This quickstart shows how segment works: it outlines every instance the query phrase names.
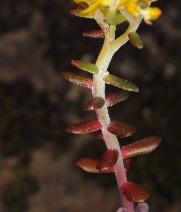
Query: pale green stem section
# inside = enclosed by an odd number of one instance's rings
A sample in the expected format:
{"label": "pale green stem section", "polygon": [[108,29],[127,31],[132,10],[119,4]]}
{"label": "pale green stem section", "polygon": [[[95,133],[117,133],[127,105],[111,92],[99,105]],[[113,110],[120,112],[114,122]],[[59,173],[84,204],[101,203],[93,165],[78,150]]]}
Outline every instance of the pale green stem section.
{"label": "pale green stem section", "polygon": [[[123,183],[127,182],[124,166],[122,158],[119,144],[116,136],[112,134],[107,131],[107,127],[110,123],[110,119],[107,107],[104,105],[101,109],[97,110],[96,111],[96,112],[98,119],[102,125],[103,126],[102,131],[104,139],[108,149],[115,149],[119,151],[119,155],[118,160],[115,166],[115,173],[122,200],[123,206],[126,210],[126,212],[134,212],[134,208],[132,203],[130,203],[122,193],[121,191],[121,187]],[[106,34],[105,32],[105,39],[104,44],[97,60],[96,65],[99,69],[99,73],[95,75],[94,74],[93,83],[93,97],[101,97],[105,99],[105,83],[103,79],[104,77],[107,73],[107,69],[112,58],[114,54],[115,53],[111,51],[111,43],[115,38],[115,26],[112,26]],[[127,32],[123,37],[123,41],[125,41],[126,36],[127,38]]]}
{"label": "pale green stem section", "polygon": [[[93,97],[101,97],[105,100],[105,83],[103,79],[108,72],[107,70],[111,60],[115,52],[129,40],[128,34],[132,32],[136,32],[136,31],[140,24],[143,17],[142,16],[138,17],[134,17],[130,14],[124,9],[118,10],[124,15],[129,23],[129,26],[125,33],[116,39],[115,38],[115,34],[116,26],[110,26],[105,23],[103,14],[98,9],[95,14],[94,18],[97,22],[105,34],[105,38],[103,46],[96,62],[96,66],[100,69],[98,74],[94,75],[93,80],[93,90],[92,88]],[[108,149],[115,149],[119,151],[119,156],[116,164],[115,165],[115,173],[117,182],[121,197],[123,206],[126,212],[134,212],[134,207],[133,203],[129,202],[126,198],[121,191],[121,187],[127,180],[122,157],[118,140],[116,136],[112,134],[107,131],[107,127],[110,123],[110,119],[107,107],[105,104],[101,109],[96,110],[96,112],[98,119],[103,126],[102,131],[105,142]],[[114,8],[119,2],[118,0],[113,0],[111,6]],[[151,3],[147,6],[149,7]]]}
{"label": "pale green stem section", "polygon": [[[101,97],[105,100],[105,83],[103,79],[106,74],[108,74],[107,70],[111,60],[115,52],[123,45],[128,41],[128,34],[133,31],[136,31],[140,23],[141,19],[141,18],[135,22],[135,20],[127,13],[128,12],[124,10],[123,9],[122,14],[126,16],[130,24],[128,28],[125,33],[121,36],[119,38],[115,39],[115,34],[116,26],[110,26],[110,27],[106,33],[105,31],[105,38],[103,46],[96,62],[96,66],[97,66],[99,70],[98,74],[94,75],[93,80],[93,97]],[[126,198],[121,191],[121,187],[127,180],[122,157],[118,140],[116,136],[112,134],[107,131],[107,127],[110,123],[110,119],[107,107],[105,104],[101,109],[96,110],[96,112],[98,119],[102,125],[103,126],[102,131],[105,142],[108,149],[114,149],[118,150],[119,154],[118,160],[115,166],[115,173],[117,182],[121,197],[123,206],[124,207],[126,212],[134,212],[134,207],[133,203],[129,202]],[[100,22],[100,18],[99,21],[99,25],[101,25]]]}

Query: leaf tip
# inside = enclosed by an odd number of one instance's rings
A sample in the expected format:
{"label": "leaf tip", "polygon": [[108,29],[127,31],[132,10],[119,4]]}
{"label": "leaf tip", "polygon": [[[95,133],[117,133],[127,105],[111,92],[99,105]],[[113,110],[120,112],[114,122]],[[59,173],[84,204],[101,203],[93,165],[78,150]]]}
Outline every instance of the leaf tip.
{"label": "leaf tip", "polygon": [[125,182],[121,187],[121,192],[125,195],[128,200],[128,201],[133,202],[143,202],[149,197],[149,193],[143,188],[137,184],[133,182],[129,181],[130,182]]}
{"label": "leaf tip", "polygon": [[107,170],[115,165],[117,161],[119,154],[118,150],[114,149],[108,149],[108,150],[104,152],[104,153],[100,159],[96,167],[100,172],[102,172],[107,171]]}

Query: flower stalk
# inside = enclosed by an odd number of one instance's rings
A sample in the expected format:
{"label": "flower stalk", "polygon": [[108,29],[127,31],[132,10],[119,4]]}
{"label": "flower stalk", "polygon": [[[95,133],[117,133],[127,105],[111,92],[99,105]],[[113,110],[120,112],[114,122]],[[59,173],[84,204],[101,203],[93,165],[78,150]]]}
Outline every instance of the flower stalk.
{"label": "flower stalk", "polygon": [[[133,203],[129,202],[122,192],[121,191],[121,187],[127,180],[122,157],[118,140],[116,136],[112,134],[107,131],[107,128],[110,122],[110,119],[107,106],[105,105],[100,109],[96,110],[96,113],[99,121],[102,125],[102,132],[104,140],[108,149],[115,149],[119,152],[119,156],[117,162],[115,166],[115,174],[122,201],[123,207],[127,209],[127,212],[134,212],[134,210]],[[116,26],[111,26],[108,32],[105,33],[105,38],[103,46],[101,51],[98,57],[96,64],[99,70],[98,74],[94,75],[93,80],[93,90],[92,88],[93,97],[97,97],[97,96],[101,97],[105,99],[105,82],[103,79],[106,74],[107,76],[107,70],[111,60],[114,54],[113,48],[116,50],[116,45],[117,44],[113,43],[114,46],[112,47],[112,42],[115,41],[115,34]],[[128,39],[127,37],[128,35],[129,30],[121,37],[123,38],[118,41],[119,46],[124,44]],[[120,40],[122,41],[121,43]]]}

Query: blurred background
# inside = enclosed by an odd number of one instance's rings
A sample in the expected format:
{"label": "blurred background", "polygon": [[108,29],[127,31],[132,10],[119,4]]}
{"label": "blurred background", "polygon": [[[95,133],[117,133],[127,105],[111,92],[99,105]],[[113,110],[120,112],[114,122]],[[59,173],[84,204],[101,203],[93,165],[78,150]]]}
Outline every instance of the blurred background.
{"label": "blurred background", "polygon": [[[95,118],[94,112],[84,111],[84,106],[91,97],[90,90],[70,84],[60,76],[60,71],[70,71],[81,72],[69,64],[72,59],[81,59],[91,62],[95,62],[102,45],[103,40],[83,37],[82,32],[99,28],[93,20],[81,19],[70,15],[69,11],[77,7],[72,1],[54,0],[0,0],[0,7],[0,212],[115,212],[121,203],[115,179],[114,174],[104,174],[96,175],[83,172],[75,163],[76,159],[82,157],[100,157],[106,148],[102,141],[90,136],[71,135],[65,132],[65,128],[70,124]],[[163,14],[151,27],[143,23],[138,30],[145,47],[140,51],[128,43],[117,52],[110,65],[109,71],[115,75],[127,79],[137,85],[140,89],[140,93],[131,93],[128,99],[110,108],[111,119],[127,123],[137,128],[136,133],[130,138],[120,139],[121,146],[156,134],[164,139],[156,151],[151,154],[133,158],[129,180],[137,182],[151,192],[148,201],[150,208],[150,212],[181,212],[181,206],[181,78],[181,23],[181,0],[160,0],[153,5],[162,8]],[[116,29],[119,36],[128,26],[124,24]],[[112,91],[116,88],[107,85],[106,92]]]}

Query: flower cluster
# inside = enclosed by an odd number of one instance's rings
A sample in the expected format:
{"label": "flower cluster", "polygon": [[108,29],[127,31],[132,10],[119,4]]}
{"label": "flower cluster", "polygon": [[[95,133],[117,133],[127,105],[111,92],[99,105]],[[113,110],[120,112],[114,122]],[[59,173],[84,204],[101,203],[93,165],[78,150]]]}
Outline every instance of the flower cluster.
{"label": "flower cluster", "polygon": [[153,0],[74,0],[74,2],[81,5],[81,4],[86,4],[86,6],[84,5],[84,8],[86,9],[82,9],[81,13],[84,14],[90,15],[90,16],[94,15],[97,10],[100,10],[103,15],[107,14],[110,11],[120,12],[121,14],[121,10],[124,9],[135,18],[140,16],[143,17],[145,22],[149,24],[151,24],[152,19],[153,20],[156,20],[161,14],[162,13],[160,9],[156,7],[151,7],[150,9],[150,5]]}

